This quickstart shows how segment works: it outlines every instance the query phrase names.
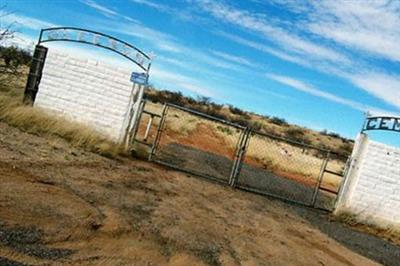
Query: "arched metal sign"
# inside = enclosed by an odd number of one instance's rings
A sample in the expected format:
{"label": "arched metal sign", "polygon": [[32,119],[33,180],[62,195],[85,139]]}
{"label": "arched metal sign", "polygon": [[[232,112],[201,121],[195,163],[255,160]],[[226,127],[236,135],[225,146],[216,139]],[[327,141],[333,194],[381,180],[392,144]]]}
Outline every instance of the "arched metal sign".
{"label": "arched metal sign", "polygon": [[50,28],[42,29],[39,36],[38,45],[46,42],[61,41],[75,42],[89,44],[113,51],[133,62],[143,70],[146,74],[148,76],[152,61],[151,57],[136,47],[128,43],[103,33],[74,27],[54,27]]}
{"label": "arched metal sign", "polygon": [[41,30],[38,42],[35,49],[25,90],[24,97],[24,102],[31,104],[35,101],[36,94],[37,94],[47,53],[47,47],[40,45],[47,42],[63,41],[88,44],[103,48],[114,52],[126,58],[138,66],[143,72],[133,72],[131,78],[132,82],[144,85],[148,83],[149,73],[152,60],[151,56],[148,55],[136,47],[126,42],[106,34],[90,30],[73,27],[53,27]]}
{"label": "arched metal sign", "polygon": [[363,127],[362,132],[372,130],[380,130],[393,131],[400,132],[400,117],[379,116],[370,116],[372,117],[367,117]]}

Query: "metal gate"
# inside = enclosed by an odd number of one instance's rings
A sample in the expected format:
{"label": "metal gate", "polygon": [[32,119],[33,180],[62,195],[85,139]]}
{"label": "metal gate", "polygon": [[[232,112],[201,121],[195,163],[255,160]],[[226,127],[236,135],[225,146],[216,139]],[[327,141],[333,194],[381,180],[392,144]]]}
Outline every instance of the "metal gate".
{"label": "metal gate", "polygon": [[336,198],[342,182],[343,173],[346,167],[346,159],[327,150],[320,149],[309,145],[284,138],[272,135],[254,131],[250,131],[245,149],[245,153],[240,164],[235,181],[236,187],[253,192],[278,198],[283,200],[323,209],[333,209],[336,201]]}
{"label": "metal gate", "polygon": [[159,105],[151,103],[147,104],[143,103],[141,119],[136,134],[135,141],[147,145],[149,149],[149,160],[172,168],[256,193],[270,196],[292,202],[323,209],[332,210],[335,204],[337,195],[340,188],[346,167],[346,157],[325,150],[284,138],[255,131],[219,118],[172,104]]}

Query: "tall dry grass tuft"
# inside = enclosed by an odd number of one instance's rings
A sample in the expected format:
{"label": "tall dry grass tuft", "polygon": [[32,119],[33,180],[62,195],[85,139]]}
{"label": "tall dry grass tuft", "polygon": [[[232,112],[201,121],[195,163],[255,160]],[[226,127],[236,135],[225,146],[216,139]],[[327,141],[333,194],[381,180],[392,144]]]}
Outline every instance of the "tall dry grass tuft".
{"label": "tall dry grass tuft", "polygon": [[[22,93],[23,89],[18,87],[4,89],[0,91],[0,121],[4,121],[8,124],[30,133],[38,135],[53,135],[61,137],[71,143],[71,145],[80,147],[90,151],[95,152],[108,157],[113,157],[125,154],[122,145],[117,144],[90,128],[78,123],[70,121],[41,109],[22,104]],[[16,84],[11,84],[11,86]]]}

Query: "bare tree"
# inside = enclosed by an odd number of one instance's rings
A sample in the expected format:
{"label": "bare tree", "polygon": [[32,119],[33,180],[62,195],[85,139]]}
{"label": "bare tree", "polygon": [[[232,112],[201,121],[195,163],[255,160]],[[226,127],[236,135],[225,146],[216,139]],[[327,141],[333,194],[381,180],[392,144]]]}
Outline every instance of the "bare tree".
{"label": "bare tree", "polygon": [[5,17],[9,16],[11,13],[6,11],[6,5],[2,5],[4,6],[0,6],[0,42],[0,46],[4,46],[6,44],[7,40],[11,39],[14,37],[14,33],[13,29],[14,23],[6,24],[8,25],[3,25],[3,23],[1,23]]}
{"label": "bare tree", "polygon": [[[14,29],[15,23],[8,23],[6,24],[0,23],[0,83],[5,81],[12,76],[15,76],[21,74],[23,70],[22,65],[28,65],[31,59],[31,56],[29,52],[19,48],[16,46],[10,46],[10,41],[15,38],[15,31]],[[12,13],[6,11],[6,6],[4,5],[0,7],[0,21],[7,21],[5,17],[9,16]]]}

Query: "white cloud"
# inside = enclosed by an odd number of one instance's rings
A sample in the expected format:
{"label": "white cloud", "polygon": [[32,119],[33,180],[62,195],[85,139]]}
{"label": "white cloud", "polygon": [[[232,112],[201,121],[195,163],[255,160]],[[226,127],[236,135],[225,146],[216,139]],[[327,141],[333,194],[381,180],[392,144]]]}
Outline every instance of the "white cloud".
{"label": "white cloud", "polygon": [[[287,0],[272,0],[273,4],[278,4],[282,6],[289,6],[291,10],[302,15],[299,20],[293,22],[297,27],[291,27],[285,30],[275,25],[274,18],[264,17],[259,14],[237,9],[218,3],[213,3],[207,0],[202,0],[203,8],[221,20],[238,26],[252,32],[257,32],[262,34],[281,49],[273,48],[261,42],[256,42],[231,34],[218,32],[216,33],[235,42],[275,56],[283,60],[287,61],[345,79],[366,92],[400,109],[399,88],[400,72],[388,74],[388,70],[378,66],[374,66],[370,59],[370,54],[392,61],[400,60],[400,26],[400,2],[369,1],[367,3],[356,1],[312,1],[299,3],[300,8],[294,8],[297,1]],[[347,51],[345,55],[324,46],[314,44],[311,38],[315,38],[315,34],[336,42],[330,45]],[[307,34],[303,34],[301,39],[297,34],[289,31],[311,31]],[[348,49],[343,49],[340,45],[344,46]]]}
{"label": "white cloud", "polygon": [[244,29],[250,30],[255,33],[261,34],[264,38],[272,40],[277,43],[283,48],[289,51],[308,56],[310,58],[321,60],[328,60],[332,62],[350,63],[350,60],[344,55],[332,49],[323,46],[298,36],[268,22],[266,18],[260,14],[251,13],[240,9],[236,9],[230,6],[215,1],[207,0],[201,0],[199,3],[202,9],[208,12],[217,18],[225,22],[239,26]]}
{"label": "white cloud", "polygon": [[188,61],[194,61],[204,63],[217,68],[239,71],[243,71],[240,66],[224,59],[220,59],[214,56],[211,56],[210,53],[196,49],[193,49],[183,44],[173,36],[136,23],[124,22],[109,22],[96,25],[103,30],[122,34],[146,40],[160,50],[166,52],[178,54],[180,57],[184,57]]}
{"label": "white cloud", "polygon": [[400,107],[400,77],[382,73],[376,73],[372,72],[368,73],[349,75],[348,78],[353,84],[364,89],[369,93],[376,97],[381,99],[389,103],[398,108]]}
{"label": "white cloud", "polygon": [[151,73],[153,78],[162,82],[162,84],[166,84],[170,89],[185,90],[204,96],[211,97],[216,97],[216,93],[204,86],[198,81],[190,77],[172,72],[160,67],[161,66],[157,66],[152,69]]}
{"label": "white cloud", "polygon": [[147,6],[155,9],[161,12],[171,12],[171,10],[168,6],[160,4],[160,3],[153,2],[148,0],[129,0],[132,2],[136,4],[139,4]]}
{"label": "white cloud", "polygon": [[310,67],[311,66],[310,62],[298,56],[292,55],[289,54],[277,49],[275,49],[267,45],[249,40],[229,33],[221,32],[216,32],[216,34],[226,38],[233,41],[237,43],[260,51],[266,53],[270,54],[274,56],[283,60],[304,66]]}
{"label": "white cloud", "polygon": [[105,16],[110,18],[118,16],[118,13],[115,11],[109,8],[99,4],[92,0],[81,0],[82,3],[96,10]]}
{"label": "white cloud", "polygon": [[286,76],[269,73],[266,76],[270,79],[295,89],[303,92],[326,100],[344,105],[360,111],[366,112],[370,111],[374,113],[384,113],[388,114],[390,112],[377,108],[370,106],[351,100],[337,96],[331,93],[326,92],[318,88],[317,88],[310,84],[305,83],[302,81]]}
{"label": "white cloud", "polygon": [[22,27],[25,28],[33,30],[39,30],[43,28],[55,27],[56,25],[47,21],[21,15],[13,14],[14,13],[7,14],[3,16],[1,12],[0,13],[1,18],[0,23],[0,27],[4,27],[9,25],[12,24],[14,28]]}
{"label": "white cloud", "polygon": [[30,52],[33,52],[37,39],[32,38],[32,37],[25,34],[19,33],[17,32],[13,34],[13,38],[11,38],[4,41],[6,42],[1,43],[2,45],[7,46],[17,46]]}
{"label": "white cloud", "polygon": [[373,1],[369,0],[363,1],[352,1],[339,0],[335,1],[315,1],[312,8],[308,14],[310,22],[305,24],[311,32],[350,48],[357,49],[367,53],[393,61],[400,62],[400,46],[398,45],[400,41],[400,1]]}
{"label": "white cloud", "polygon": [[93,0],[80,0],[80,2],[94,9],[98,12],[106,17],[111,18],[121,18],[126,20],[130,22],[139,23],[137,24],[141,23],[137,20],[131,17],[117,12],[103,5],[98,4],[98,3]]}
{"label": "white cloud", "polygon": [[254,67],[258,64],[250,62],[250,60],[246,59],[246,58],[235,55],[229,54],[227,53],[214,50],[210,50],[211,53],[216,56],[229,61],[246,66],[250,67]]}

